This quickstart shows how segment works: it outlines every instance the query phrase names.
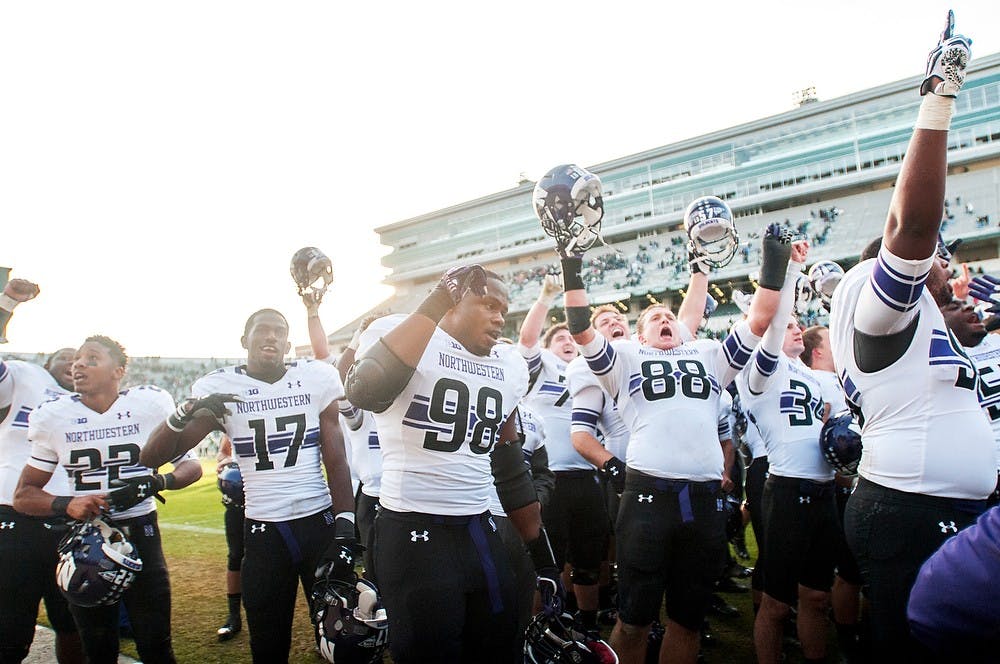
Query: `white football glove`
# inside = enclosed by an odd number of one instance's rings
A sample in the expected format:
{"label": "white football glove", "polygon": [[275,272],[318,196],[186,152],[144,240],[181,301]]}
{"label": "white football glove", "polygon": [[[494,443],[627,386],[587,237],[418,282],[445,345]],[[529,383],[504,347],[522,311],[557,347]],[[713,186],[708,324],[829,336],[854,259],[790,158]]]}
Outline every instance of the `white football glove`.
{"label": "white football glove", "polygon": [[968,63],[971,56],[971,38],[954,34],[954,13],[949,9],[946,25],[941,35],[937,46],[928,56],[925,77],[920,88],[921,96],[931,93],[943,97],[956,97],[964,82]]}

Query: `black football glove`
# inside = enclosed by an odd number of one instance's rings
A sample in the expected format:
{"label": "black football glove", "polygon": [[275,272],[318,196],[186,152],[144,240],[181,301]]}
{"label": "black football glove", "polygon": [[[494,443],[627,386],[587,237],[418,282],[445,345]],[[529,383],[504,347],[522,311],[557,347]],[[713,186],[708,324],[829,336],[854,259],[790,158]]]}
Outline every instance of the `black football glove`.
{"label": "black football glove", "polygon": [[110,482],[111,491],[106,498],[112,510],[116,512],[123,512],[153,496],[162,503],[166,502],[160,493],[165,487],[166,482],[163,476],[159,474],[154,474],[124,479],[115,479]]}
{"label": "black football glove", "polygon": [[225,393],[214,393],[203,397],[186,399],[179,404],[174,413],[169,416],[167,424],[173,431],[180,432],[192,420],[202,415],[209,415],[215,418],[220,424],[225,416],[233,414],[225,404],[243,401],[237,395]]}
{"label": "black football glove", "polygon": [[426,316],[436,322],[441,320],[448,311],[459,303],[470,292],[475,295],[482,296],[486,294],[487,276],[483,267],[477,264],[454,267],[446,272],[432,291],[418,307],[415,312]]}
{"label": "black football glove", "polygon": [[759,278],[760,287],[779,292],[784,284],[788,263],[791,255],[793,235],[790,230],[772,222],[767,228],[762,239],[762,261]]}
{"label": "black football glove", "polygon": [[335,532],[334,539],[321,557],[315,573],[315,579],[331,578],[340,581],[351,583],[356,579],[355,566],[356,559],[366,549],[356,541],[354,522],[339,516],[335,521]]}
{"label": "black football glove", "polygon": [[619,495],[623,493],[625,486],[625,481],[626,465],[622,460],[613,456],[605,462],[602,468],[602,472],[606,477],[610,483],[614,491]]}

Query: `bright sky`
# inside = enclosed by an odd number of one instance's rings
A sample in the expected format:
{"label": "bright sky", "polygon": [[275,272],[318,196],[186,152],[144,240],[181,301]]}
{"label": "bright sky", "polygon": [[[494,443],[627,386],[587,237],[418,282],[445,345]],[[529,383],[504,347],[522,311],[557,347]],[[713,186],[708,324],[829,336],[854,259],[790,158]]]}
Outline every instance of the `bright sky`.
{"label": "bright sky", "polygon": [[[89,333],[116,337],[134,355],[239,357],[243,322],[256,308],[276,307],[290,317],[293,345],[308,343],[304,312],[288,272],[289,258],[301,246],[316,245],[334,259],[335,282],[320,312],[329,332],[389,296],[373,228],[515,186],[521,171],[534,179],[559,162],[591,165],[791,109],[793,91],[813,85],[824,100],[923,72],[927,51],[936,43],[949,3],[918,0],[814,2],[528,2],[228,2],[200,0],[168,2],[24,2],[0,4],[0,264],[41,285],[40,297],[18,308],[1,351],[32,352],[79,345]],[[958,30],[974,38],[973,55],[1000,52],[1000,1],[954,1]]]}

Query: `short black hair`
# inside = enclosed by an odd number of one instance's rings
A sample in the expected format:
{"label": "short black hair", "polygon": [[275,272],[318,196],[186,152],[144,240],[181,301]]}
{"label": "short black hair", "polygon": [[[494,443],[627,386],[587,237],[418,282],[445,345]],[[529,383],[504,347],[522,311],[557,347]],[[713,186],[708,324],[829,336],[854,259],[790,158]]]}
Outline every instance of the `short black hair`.
{"label": "short black hair", "polygon": [[75,353],[75,349],[67,347],[58,350],[50,354],[47,358],[43,366],[44,369],[49,369],[54,359],[60,354],[67,351],[71,353]]}
{"label": "short black hair", "polygon": [[274,314],[281,318],[285,323],[286,327],[288,327],[288,322],[285,316],[280,312],[271,308],[265,308],[254,312],[248,318],[245,324],[243,336],[247,336],[255,318],[261,315],[268,314]]}
{"label": "short black hair", "polygon": [[883,237],[881,235],[870,242],[861,253],[860,258],[861,261],[867,260],[871,258],[875,258],[878,254],[880,250]]}
{"label": "short black hair", "polygon": [[126,368],[128,363],[129,359],[124,347],[120,343],[105,335],[91,335],[85,339],[85,342],[95,342],[105,347],[111,356],[121,367]]}

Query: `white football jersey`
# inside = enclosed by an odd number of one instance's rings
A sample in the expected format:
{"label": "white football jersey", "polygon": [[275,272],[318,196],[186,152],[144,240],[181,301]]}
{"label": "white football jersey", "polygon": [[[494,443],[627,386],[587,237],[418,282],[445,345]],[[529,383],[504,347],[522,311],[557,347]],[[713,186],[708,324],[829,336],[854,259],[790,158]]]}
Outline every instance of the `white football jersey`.
{"label": "white football jersey", "polygon": [[236,394],[243,401],[227,405],[232,414],[224,418],[224,428],[232,443],[234,459],[238,462],[244,483],[246,517],[260,521],[288,521],[316,513],[332,505],[328,485],[322,473],[320,429],[320,414],[335,401],[345,396],[338,372],[327,363],[311,360],[298,360],[287,364],[284,376],[271,384],[249,376],[244,365],[223,368],[208,374],[194,383],[192,393],[196,398],[215,393]]}
{"label": "white football jersey", "polygon": [[713,340],[696,340],[666,351],[644,346],[632,340],[609,343],[599,335],[582,349],[588,364],[607,393],[613,396],[631,433],[625,461],[628,467],[649,475],[663,478],[699,481],[721,480],[724,462],[719,436],[720,393],[747,361],[759,339],[750,334],[746,324],[738,324],[723,344]]}
{"label": "white football jersey", "polygon": [[834,292],[830,324],[830,339],[835,362],[848,400],[861,407],[863,451],[858,474],[872,482],[901,491],[961,499],[984,499],[996,485],[995,445],[991,428],[981,412],[977,396],[978,371],[948,329],[932,295],[924,288],[917,303],[918,321],[914,336],[902,357],[878,372],[862,373],[855,362],[855,317],[863,289],[872,289],[870,280],[876,261],[870,258],[848,271]]}
{"label": "white football jersey", "polygon": [[[67,393],[43,367],[27,362],[13,360],[0,363],[0,389],[9,390],[10,403],[7,415],[0,423],[0,505],[12,506],[14,493],[24,466],[30,456],[31,446],[27,440],[29,417],[32,411],[43,402]],[[53,495],[70,495],[68,477],[61,467],[55,470],[44,490]]]}
{"label": "white football jersey", "polygon": [[[381,413],[373,414],[382,450],[383,469],[379,503],[387,509],[400,512],[419,512],[443,515],[480,515],[487,510],[493,481],[489,455],[504,423],[527,391],[528,371],[526,362],[512,345],[496,345],[487,357],[473,354],[439,327],[430,340],[412,377],[390,407]],[[406,317],[394,314],[373,322],[361,337],[358,356]]]}
{"label": "white football jersey", "polygon": [[842,387],[836,373],[824,370],[812,369],[813,375],[820,384],[823,392],[824,397],[831,406],[830,413],[831,416],[836,415],[848,409],[848,407]]}
{"label": "white football jersey", "polygon": [[[152,474],[151,469],[140,464],[139,455],[151,432],[175,410],[173,397],[162,389],[147,385],[122,390],[117,400],[103,413],[98,413],[83,404],[78,394],[64,394],[40,405],[29,417],[28,438],[32,445],[31,456],[27,464],[42,471],[55,473],[61,465],[69,474],[69,495],[107,494],[111,491],[110,482],[117,479],[128,479]],[[112,515],[116,518],[126,519],[147,514],[155,510],[155,504],[151,497],[129,509]]]}
{"label": "white football jersey", "polygon": [[754,395],[749,388],[749,375],[756,368],[753,361],[737,379],[737,386],[742,404],[748,414],[748,427],[756,428],[765,444],[770,473],[778,476],[823,481],[833,480],[834,472],[822,453],[819,443],[826,400],[822,387],[811,370],[797,358],[793,360],[783,353],[779,353],[776,370],[768,380],[767,387],[760,395]]}
{"label": "white football jersey", "polygon": [[1000,337],[994,334],[988,334],[977,346],[965,349],[970,358],[976,366],[979,373],[978,388],[978,393],[981,406],[989,421],[994,435],[994,440],[996,447],[997,467],[1000,471]]}
{"label": "white football jersey", "polygon": [[[530,466],[530,457],[540,448],[544,447],[545,434],[542,421],[527,408],[522,405],[518,410],[520,417],[519,425],[524,437],[522,448],[526,465]],[[507,516],[501,504],[494,483],[491,487],[489,510],[495,516]]]}
{"label": "white football jersey", "polygon": [[583,431],[599,439],[605,448],[618,459],[624,460],[626,456],[630,432],[615,404],[614,400],[605,392],[583,357],[579,356],[570,362],[567,368],[567,378],[573,405],[573,418],[571,431]]}
{"label": "white football jersey", "polygon": [[368,496],[378,498],[380,494],[380,490],[382,470],[382,453],[374,418],[369,411],[360,411],[360,425],[357,429],[344,428],[345,438],[350,438],[351,450],[351,467],[356,471],[361,482],[361,492]]}
{"label": "white football jersey", "polygon": [[572,404],[567,377],[567,364],[547,349],[543,349],[538,345],[530,349],[518,344],[517,348],[525,359],[532,374],[538,370],[538,375],[524,400],[525,404],[539,417],[543,420],[547,436],[546,443],[550,469],[554,471],[583,470],[593,470],[594,466],[581,456],[573,447],[570,436],[572,413]]}

